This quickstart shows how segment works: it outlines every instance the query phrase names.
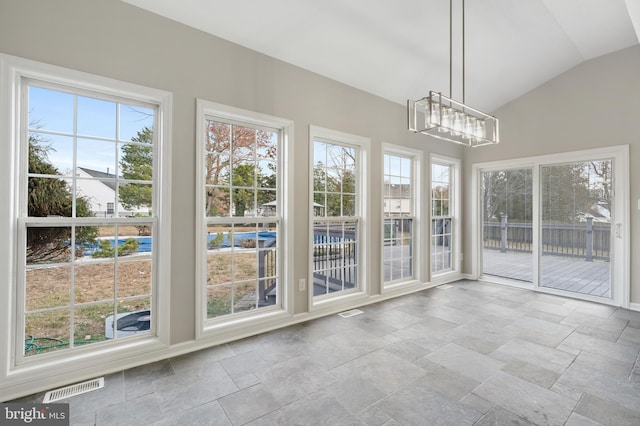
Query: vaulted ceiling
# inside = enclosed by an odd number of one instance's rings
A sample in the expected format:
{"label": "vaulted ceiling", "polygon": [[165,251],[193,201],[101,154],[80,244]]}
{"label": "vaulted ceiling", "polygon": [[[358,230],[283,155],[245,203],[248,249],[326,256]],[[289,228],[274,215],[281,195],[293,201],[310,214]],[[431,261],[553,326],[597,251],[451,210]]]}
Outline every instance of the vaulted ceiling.
{"label": "vaulted ceiling", "polygon": [[[254,50],[398,103],[422,97],[431,89],[449,94],[449,0],[122,0],[131,4]],[[640,0],[467,0],[465,6],[465,58],[466,104],[491,111],[586,60],[638,44],[640,37]],[[453,98],[462,98],[461,0],[453,0]]]}

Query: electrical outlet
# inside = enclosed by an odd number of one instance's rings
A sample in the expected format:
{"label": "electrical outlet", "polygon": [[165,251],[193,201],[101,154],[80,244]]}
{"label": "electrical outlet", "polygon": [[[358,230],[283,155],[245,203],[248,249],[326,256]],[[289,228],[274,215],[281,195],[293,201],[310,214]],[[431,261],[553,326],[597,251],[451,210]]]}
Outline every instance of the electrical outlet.
{"label": "electrical outlet", "polygon": [[306,287],[306,281],[303,277],[302,279],[299,279],[299,285],[298,287],[299,291],[305,291]]}

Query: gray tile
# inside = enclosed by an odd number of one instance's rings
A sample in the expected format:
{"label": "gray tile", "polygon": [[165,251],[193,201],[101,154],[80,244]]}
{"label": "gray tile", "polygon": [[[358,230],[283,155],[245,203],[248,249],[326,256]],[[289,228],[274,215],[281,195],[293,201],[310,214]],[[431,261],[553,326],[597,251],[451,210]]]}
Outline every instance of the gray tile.
{"label": "gray tile", "polygon": [[515,360],[508,363],[501,370],[505,372],[539,386],[549,389],[556,382],[560,375],[557,373],[539,366],[518,360]]}
{"label": "gray tile", "polygon": [[269,361],[263,357],[262,357],[260,352],[256,350],[251,350],[219,361],[219,363],[226,370],[230,377],[236,379],[266,368],[270,365]]}
{"label": "gray tile", "polygon": [[219,404],[221,405],[232,424],[237,425],[243,424],[253,420],[279,408],[280,404],[275,399],[272,394],[268,391],[264,385],[259,384],[218,399]]}
{"label": "gray tile", "polygon": [[475,393],[484,398],[499,404],[515,414],[519,415],[529,421],[537,424],[562,425],[568,418],[576,404],[573,400],[544,388],[502,372],[497,372],[474,390]]}
{"label": "gray tile", "polygon": [[575,401],[579,401],[585,393],[561,382],[557,382],[552,385],[550,389],[555,392],[559,394],[567,397]]}
{"label": "gray tile", "polygon": [[397,329],[403,328],[421,321],[421,317],[415,316],[403,311],[399,309],[391,309],[389,310],[383,311],[378,314],[375,319],[379,321],[383,322]]}
{"label": "gray tile", "polygon": [[125,399],[124,377],[123,372],[118,372],[110,375],[104,376],[105,382],[104,388],[58,401],[56,402],[65,403],[69,403],[71,418],[89,413],[94,413],[100,409],[123,403]]}
{"label": "gray tile", "polygon": [[383,337],[396,331],[399,328],[390,325],[386,322],[375,319],[368,317],[364,317],[354,320],[359,322],[359,326],[354,329],[359,329],[364,331],[369,334],[373,335],[377,337]]}
{"label": "gray tile", "polygon": [[472,336],[464,336],[456,338],[451,342],[454,343],[485,355],[489,354],[499,348],[500,344],[491,341],[476,337]]}
{"label": "gray tile", "polygon": [[502,361],[509,362],[513,359],[515,359],[539,366],[557,373],[562,373],[574,360],[575,356],[566,353],[546,346],[531,342],[518,338],[514,338],[497,349],[491,356]]}
{"label": "gray tile", "polygon": [[437,350],[426,356],[426,358],[474,380],[483,381],[502,368],[506,364],[495,359],[452,343],[445,346]]}
{"label": "gray tile", "polygon": [[73,416],[70,412],[69,426],[96,426],[96,412],[89,412],[81,415]]}
{"label": "gray tile", "polygon": [[479,383],[479,382],[440,365],[425,358],[419,364],[426,372],[424,377],[421,379],[425,385],[432,388],[447,397],[455,400],[459,400],[473,390]]}
{"label": "gray tile", "polygon": [[563,341],[568,336],[572,333],[574,328],[539,319],[526,316],[515,321],[506,327],[504,331],[511,334],[515,337],[519,337],[526,340],[548,346],[555,347]]}
{"label": "gray tile", "polygon": [[195,407],[175,412],[171,416],[153,424],[155,426],[186,426],[190,425],[205,426],[230,426],[231,424],[220,405],[216,400],[208,403]]}
{"label": "gray tile", "polygon": [[119,404],[110,406],[106,408],[97,411],[96,422],[97,426],[119,426],[127,424],[133,425],[140,424],[147,424],[162,420],[161,408],[153,395],[146,395],[139,398],[128,400]]}
{"label": "gray tile", "polygon": [[360,328],[355,328],[336,333],[323,339],[336,346],[344,348],[348,348],[352,351],[356,351],[360,356],[383,347],[384,345],[400,341],[400,338],[390,335],[380,338],[372,334],[370,334]]}
{"label": "gray tile", "polygon": [[604,373],[618,376],[622,378],[627,378],[632,370],[634,364],[633,361],[622,361],[610,358],[602,355],[594,354],[586,350],[582,350],[576,358],[575,363],[590,368],[597,369]]}
{"label": "gray tile", "polygon": [[254,373],[250,373],[243,376],[238,377],[233,379],[234,382],[239,389],[244,389],[255,385],[259,383],[260,383],[260,380]]}
{"label": "gray tile", "polygon": [[239,389],[218,362],[205,369],[201,367],[181,373],[155,380],[153,384],[156,397],[163,413],[167,413],[201,405],[237,391]]}
{"label": "gray tile", "polygon": [[371,380],[364,379],[359,376],[350,376],[325,388],[324,392],[336,400],[352,414],[356,414],[386,396],[386,393],[378,389]]}
{"label": "gray tile", "polygon": [[626,327],[622,333],[620,337],[620,343],[628,343],[636,345],[640,345],[640,329],[631,327]]}
{"label": "gray tile", "polygon": [[565,304],[549,303],[549,301],[541,300],[533,300],[524,304],[521,308],[525,311],[537,311],[542,312],[563,318],[570,314],[574,311],[574,308],[568,307]]}
{"label": "gray tile", "polygon": [[306,356],[310,361],[323,366],[327,369],[330,369],[341,365],[361,356],[361,351],[348,347],[335,345],[325,339],[320,339],[314,347]]}
{"label": "gray tile", "polygon": [[446,306],[429,309],[426,313],[427,315],[460,325],[475,318],[475,316],[462,310]]}
{"label": "gray tile", "polygon": [[524,426],[535,426],[534,424],[519,416],[509,411],[498,405],[496,405],[487,412],[474,426],[501,426],[505,425]]}
{"label": "gray tile", "polygon": [[345,380],[353,377],[357,377],[370,383],[378,389],[386,394],[390,393],[425,375],[424,370],[416,365],[394,354],[382,349],[353,360],[343,365],[329,371],[340,380]]}
{"label": "gray tile", "polygon": [[630,410],[615,403],[601,399],[586,393],[574,411],[585,417],[605,425],[618,426],[636,426],[640,424],[640,412],[636,411]]}
{"label": "gray tile", "polygon": [[400,423],[406,425],[419,425],[426,424],[435,426],[444,425],[453,425],[457,426],[472,425],[482,416],[481,412],[466,405],[460,404],[455,400],[446,397],[425,384],[423,380],[418,380],[390,395],[373,406],[381,410]]}
{"label": "gray tile", "polygon": [[608,374],[601,371],[579,363],[574,363],[568,368],[558,380],[558,382],[569,386],[575,389],[582,391],[606,400],[612,401],[616,403],[632,410],[640,411],[640,383],[633,383],[627,379]]}
{"label": "gray tile", "polygon": [[601,339],[584,335],[579,333],[573,333],[564,340],[563,344],[569,346],[579,349],[584,350],[616,360],[623,361],[634,361],[638,353],[638,349],[619,343],[614,343]]}
{"label": "gray tile", "polygon": [[133,368],[124,371],[124,378],[126,399],[133,399],[153,392],[152,382],[157,379],[168,376],[173,375],[174,371],[170,361],[167,359]]}
{"label": "gray tile", "polygon": [[425,348],[409,341],[401,340],[401,341],[387,345],[385,346],[385,350],[401,357],[409,361],[414,361],[427,355],[430,351]]}
{"label": "gray tile", "polygon": [[299,400],[266,415],[247,424],[254,426],[262,425],[267,426],[279,425],[283,426],[300,425],[352,426],[363,426],[366,424],[357,417],[350,414],[337,400],[330,396],[320,393],[318,393]]}
{"label": "gray tile", "polygon": [[459,338],[470,337],[485,340],[500,345],[504,344],[512,338],[512,335],[506,332],[505,328],[512,322],[507,320],[498,319],[495,321],[488,320],[486,316],[482,319],[478,319],[470,321],[453,329],[448,332],[451,341]]}
{"label": "gray tile", "polygon": [[221,345],[174,357],[169,359],[175,372],[180,373],[190,370],[202,368],[202,367],[207,368],[208,365],[212,365],[221,360],[232,357],[236,354],[226,345]]}
{"label": "gray tile", "polygon": [[479,396],[472,392],[461,399],[460,403],[475,409],[483,414],[487,412],[496,404],[483,398]]}
{"label": "gray tile", "polygon": [[565,426],[602,426],[601,423],[594,421],[574,412],[571,415],[565,424]]}
{"label": "gray tile", "polygon": [[[430,352],[436,350],[450,342],[447,337],[451,335],[447,331],[439,330],[434,330],[430,331],[425,324],[421,324],[417,325],[413,325],[394,332],[393,335],[399,338],[424,348]],[[428,322],[432,324],[436,323],[441,326],[446,323],[448,328],[445,330],[449,330],[455,326],[455,324],[434,318],[431,318]]]}
{"label": "gray tile", "polygon": [[322,366],[312,361],[306,357],[299,357],[276,364],[261,371],[256,372],[256,374],[273,395],[276,400],[282,405],[287,404],[304,397],[337,381],[337,379]]}
{"label": "gray tile", "polygon": [[369,426],[382,426],[386,425],[391,422],[398,422],[394,419],[393,419],[386,413],[381,409],[374,405],[360,412],[357,416],[362,422]]}

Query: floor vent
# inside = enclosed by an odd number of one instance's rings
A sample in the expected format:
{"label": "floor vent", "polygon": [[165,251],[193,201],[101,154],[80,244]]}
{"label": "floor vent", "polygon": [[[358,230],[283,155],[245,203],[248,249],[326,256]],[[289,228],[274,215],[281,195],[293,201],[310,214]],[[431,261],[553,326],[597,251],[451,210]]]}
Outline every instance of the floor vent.
{"label": "floor vent", "polygon": [[347,318],[362,314],[364,313],[364,312],[358,309],[354,309],[347,311],[337,314],[340,316],[344,318]]}
{"label": "floor vent", "polygon": [[440,285],[435,288],[442,289],[448,289],[454,286],[447,284],[442,284],[444,285]]}
{"label": "floor vent", "polygon": [[42,403],[49,403],[68,398],[89,392],[100,389],[104,387],[104,378],[98,378],[87,381],[47,392]]}

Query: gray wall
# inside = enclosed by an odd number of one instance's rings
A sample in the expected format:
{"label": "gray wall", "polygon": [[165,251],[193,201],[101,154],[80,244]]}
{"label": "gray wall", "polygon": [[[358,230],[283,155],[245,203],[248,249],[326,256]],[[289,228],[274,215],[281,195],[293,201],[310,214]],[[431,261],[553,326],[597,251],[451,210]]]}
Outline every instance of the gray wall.
{"label": "gray wall", "polygon": [[[293,169],[295,204],[301,206],[308,206],[308,126],[312,124],[372,138],[371,182],[381,182],[381,142],[388,142],[424,150],[426,160],[429,152],[460,158],[464,154],[459,147],[430,141],[425,136],[409,134],[406,129],[405,107],[382,99],[147,12],[115,0],[0,0],[0,52],[173,92],[172,206],[171,299],[171,339],[173,344],[194,339],[195,261],[195,111],[196,97],[293,120],[295,128]],[[294,279],[307,278],[308,215],[305,209],[297,209],[294,218]],[[381,239],[381,191],[373,191],[370,198],[372,241]],[[380,254],[374,249],[368,272],[373,288],[380,285]],[[296,313],[307,312],[307,294],[296,290],[294,308]],[[424,252],[423,264],[428,266],[428,253]],[[428,211],[428,200],[425,196],[424,211]]]}
{"label": "gray wall", "polygon": [[463,268],[466,272],[471,273],[471,219],[470,215],[472,167],[473,163],[510,159],[627,144],[630,146],[630,162],[631,278],[631,303],[640,303],[640,268],[638,262],[640,247],[640,211],[636,208],[640,194],[640,91],[640,46],[636,45],[583,63],[579,65],[495,111],[495,115],[500,118],[501,132],[501,141],[499,145],[466,151],[464,159],[464,199],[466,203],[463,232],[465,260]]}

